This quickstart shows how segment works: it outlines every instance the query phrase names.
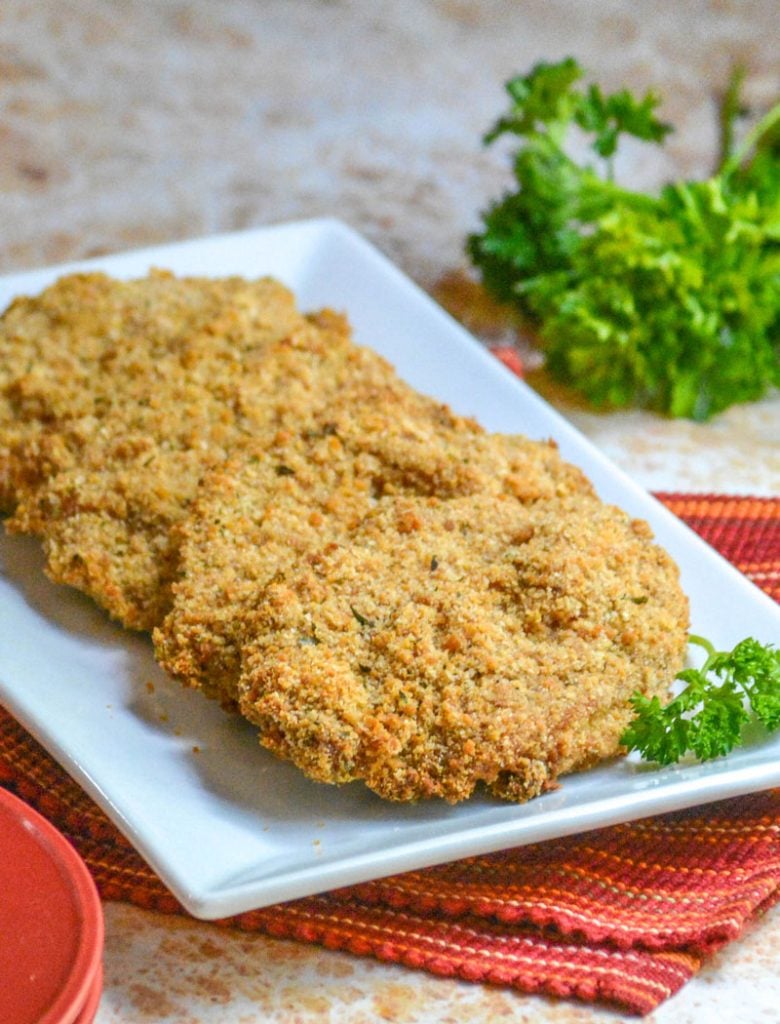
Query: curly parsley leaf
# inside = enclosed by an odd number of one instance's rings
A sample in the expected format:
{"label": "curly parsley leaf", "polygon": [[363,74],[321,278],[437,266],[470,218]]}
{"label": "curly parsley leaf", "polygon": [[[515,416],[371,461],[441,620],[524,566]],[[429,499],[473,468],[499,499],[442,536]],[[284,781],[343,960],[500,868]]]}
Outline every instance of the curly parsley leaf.
{"label": "curly parsley leaf", "polygon": [[595,133],[591,145],[594,151],[603,158],[609,158],[616,152],[620,134],[629,134],[641,140],[659,142],[672,130],[670,125],[660,121],[655,116],[654,111],[660,99],[651,91],[641,100],[637,100],[627,89],[610,95],[605,95],[597,84],[592,84],[575,111],[574,120],[584,131]]}
{"label": "curly parsley leaf", "polygon": [[573,58],[569,57],[556,64],[539,63],[529,76],[516,76],[507,83],[506,89],[511,101],[510,111],[498,120],[491,130],[486,133],[484,140],[488,144],[506,132],[524,137],[548,132],[560,142],[580,102],[579,94],[572,90],[573,84],[582,77],[583,71]]}
{"label": "curly parsley leaf", "polygon": [[[780,381],[780,104],[773,108],[735,149],[733,125],[742,110],[738,94],[740,78],[736,75],[724,99],[722,117],[723,163],[718,173],[704,182],[675,182],[654,197],[622,188],[611,179],[612,159],[623,135],[660,144],[671,129],[654,114],[659,100],[652,92],[638,100],[625,90],[606,96],[596,84],[581,91],[582,68],[571,57],[557,64],[542,64],[507,83],[511,109],[485,137],[488,142],[508,133],[520,141],[512,162],[517,186],[483,213],[484,231],[469,237],[467,248],[489,291],[502,301],[513,303],[536,327],[551,373],[579,389],[596,406],[641,405],[675,416],[704,420],[736,402],[756,399]],[[585,133],[592,157],[577,163],[566,147],[572,128]]]}
{"label": "curly parsley leaf", "polygon": [[780,650],[750,638],[743,640],[730,652],[717,652],[707,640],[691,635],[690,642],[704,648],[708,656],[700,669],[684,669],[676,678],[686,684],[681,692],[664,706],[657,697],[649,698],[637,693],[630,700],[636,715],[621,738],[621,742],[630,750],[637,750],[645,759],[663,764],[673,764],[690,751],[700,760],[708,760],[726,754],[739,744],[743,727],[754,717],[772,732],[780,726]]}

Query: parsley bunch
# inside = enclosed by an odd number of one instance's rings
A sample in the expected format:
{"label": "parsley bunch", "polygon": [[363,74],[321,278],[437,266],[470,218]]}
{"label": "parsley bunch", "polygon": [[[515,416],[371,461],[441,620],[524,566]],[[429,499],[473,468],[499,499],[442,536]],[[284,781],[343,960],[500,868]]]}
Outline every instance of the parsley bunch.
{"label": "parsley bunch", "polygon": [[[506,134],[521,140],[512,165],[518,186],[483,213],[484,231],[469,236],[467,249],[491,294],[516,306],[537,328],[550,372],[580,390],[595,406],[645,406],[668,414],[703,420],[736,402],[757,399],[780,380],[780,103],[734,148],[734,122],[740,113],[737,76],[725,96],[722,112],[723,157],[718,172],[707,181],[670,183],[656,197],[631,191],[616,184],[611,167],[621,137],[628,135],[649,143],[662,143],[671,128],[655,116],[658,99],[652,92],[639,99],[625,90],[606,96],[597,85],[577,88],[583,73],[576,61],[570,57],[556,64],[541,64],[506,84],[511,107],[484,138],[489,143]],[[586,136],[592,158],[581,164],[568,155],[573,131]]]}
{"label": "parsley bunch", "polygon": [[703,761],[726,754],[739,743],[743,727],[754,717],[770,731],[780,727],[780,650],[750,638],[743,640],[731,652],[718,652],[705,638],[690,636],[689,641],[706,649],[707,657],[701,669],[685,669],[675,677],[685,683],[685,688],[664,707],[658,699],[636,694],[630,699],[636,716],[620,739],[628,749],[638,750],[646,759],[663,764],[675,763],[689,750]]}

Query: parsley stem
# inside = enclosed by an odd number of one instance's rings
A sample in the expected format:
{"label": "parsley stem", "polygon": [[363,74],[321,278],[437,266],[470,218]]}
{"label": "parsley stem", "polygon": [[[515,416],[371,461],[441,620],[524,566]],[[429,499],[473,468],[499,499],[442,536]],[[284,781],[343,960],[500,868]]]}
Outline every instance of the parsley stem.
{"label": "parsley stem", "polygon": [[712,643],[705,638],[694,634],[689,634],[688,641],[690,644],[694,644],[705,649],[709,655],[715,654],[716,652]]}
{"label": "parsley stem", "polygon": [[734,150],[728,159],[724,162],[721,173],[725,177],[737,170],[746,156],[764,134],[770,130],[780,119],[780,103],[772,108],[747,134],[740,145]]}
{"label": "parsley stem", "polygon": [[722,99],[720,111],[720,157],[715,173],[720,172],[732,154],[734,146],[734,123],[739,115],[745,113],[740,102],[740,94],[745,74],[745,68],[740,66],[733,69],[728,86]]}
{"label": "parsley stem", "polygon": [[717,657],[718,653],[712,643],[705,638],[694,634],[689,634],[688,639],[688,644],[693,644],[702,648],[708,653],[704,663],[699,671],[702,675],[706,676],[712,666],[713,662]]}

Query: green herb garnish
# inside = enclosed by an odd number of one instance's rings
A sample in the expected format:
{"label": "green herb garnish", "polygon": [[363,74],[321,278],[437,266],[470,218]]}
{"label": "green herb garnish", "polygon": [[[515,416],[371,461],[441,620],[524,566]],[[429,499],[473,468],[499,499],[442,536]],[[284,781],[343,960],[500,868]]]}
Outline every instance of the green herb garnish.
{"label": "green herb garnish", "polygon": [[375,626],[373,622],[364,616],[354,608],[354,606],[350,605],[350,609],[353,615],[357,621],[361,626],[371,627]]}
{"label": "green herb garnish", "polygon": [[621,738],[621,743],[631,750],[638,750],[646,759],[663,764],[675,763],[689,751],[703,761],[726,754],[739,743],[743,727],[755,717],[771,732],[780,726],[780,650],[750,638],[743,640],[730,652],[718,652],[706,639],[690,635],[689,641],[705,649],[707,657],[701,669],[685,669],[675,677],[685,683],[685,688],[664,707],[655,696],[649,699],[641,694],[634,694],[630,701],[637,715]]}
{"label": "green herb garnish", "polygon": [[[658,145],[672,129],[655,116],[658,98],[651,92],[639,100],[625,90],[606,96],[597,85],[578,87],[583,71],[574,59],[542,65],[507,82],[511,108],[485,136],[486,143],[508,134],[521,141],[512,163],[518,187],[484,212],[484,231],[469,237],[468,251],[491,294],[516,306],[537,330],[550,373],[577,388],[597,406],[641,405],[676,416],[705,419],[736,402],[757,399],[780,379],[780,102],[735,146],[734,124],[743,112],[739,99],[740,73],[734,75],[720,107],[722,158],[716,174],[704,181],[679,181],[653,196],[622,188],[613,178],[614,155],[624,135]],[[588,157],[579,162],[570,155],[575,132],[588,142]]]}

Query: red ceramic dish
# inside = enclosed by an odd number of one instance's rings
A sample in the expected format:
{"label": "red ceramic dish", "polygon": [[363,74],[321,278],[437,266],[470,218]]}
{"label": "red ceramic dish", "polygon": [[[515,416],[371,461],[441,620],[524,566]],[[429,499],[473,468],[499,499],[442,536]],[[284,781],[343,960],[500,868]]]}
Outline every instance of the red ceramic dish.
{"label": "red ceramic dish", "polygon": [[93,1024],[99,1005],[102,993],[103,983],[103,976],[102,965],[100,965],[87,997],[87,1000],[78,1017],[74,1020],[73,1024]]}
{"label": "red ceramic dish", "polygon": [[[96,1011],[95,987],[102,985],[103,914],[97,892],[86,866],[68,841],[46,820],[13,795],[0,788],[0,994],[0,1020],[18,1024],[88,1024]],[[92,1017],[84,1016],[93,1002]]]}

